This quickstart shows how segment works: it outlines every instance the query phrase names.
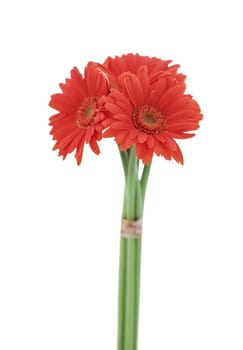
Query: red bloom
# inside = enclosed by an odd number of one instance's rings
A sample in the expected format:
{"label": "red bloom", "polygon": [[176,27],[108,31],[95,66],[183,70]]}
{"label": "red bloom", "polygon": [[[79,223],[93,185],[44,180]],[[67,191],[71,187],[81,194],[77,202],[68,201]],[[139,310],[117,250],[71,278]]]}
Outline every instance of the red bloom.
{"label": "red bloom", "polygon": [[102,126],[101,122],[104,118],[104,114],[100,105],[100,97],[106,95],[108,91],[107,81],[102,73],[96,69],[95,64],[89,63],[86,68],[84,78],[75,66],[71,72],[71,79],[66,79],[65,84],[59,84],[63,93],[58,93],[51,96],[51,100],[49,106],[60,112],[50,118],[50,125],[52,126],[51,133],[56,141],[53,150],[59,149],[59,156],[63,156],[63,160],[70,153],[76,149],[75,155],[78,165],[81,163],[84,145],[85,143],[89,144],[94,153],[99,154],[99,148],[97,143],[102,137]]}
{"label": "red bloom", "polygon": [[107,129],[102,136],[109,137],[114,137],[121,150],[126,150],[135,145],[136,149],[137,157],[142,160],[144,164],[149,164],[154,153],[169,160],[173,158],[179,163],[183,164],[183,156],[179,147],[174,138],[182,139],[194,136],[194,134],[186,132],[199,128],[199,122],[202,118],[199,105],[191,96],[185,93],[185,84],[182,84],[171,75],[162,75],[158,77],[156,82],[151,82],[148,66],[143,66],[138,69],[137,74],[127,73],[121,74],[119,80],[120,89],[112,88],[109,96],[105,97],[105,107],[111,114],[104,120],[103,124]]}
{"label": "red bloom", "polygon": [[174,77],[177,81],[184,82],[185,78],[186,77],[182,74],[176,72],[180,66],[177,64],[170,66],[171,60],[162,60],[155,57],[142,56],[137,54],[131,54],[123,55],[121,57],[115,56],[115,58],[108,57],[105,61],[103,65],[105,72],[108,76],[112,87],[118,87],[119,83],[119,77],[123,72],[128,72],[136,74],[141,67],[145,65],[147,66],[148,75],[151,83],[156,81],[159,76],[170,75]]}

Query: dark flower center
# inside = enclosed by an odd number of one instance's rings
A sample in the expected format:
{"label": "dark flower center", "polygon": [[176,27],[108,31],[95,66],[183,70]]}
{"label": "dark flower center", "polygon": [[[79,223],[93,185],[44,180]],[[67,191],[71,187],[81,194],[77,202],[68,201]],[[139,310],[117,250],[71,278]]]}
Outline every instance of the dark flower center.
{"label": "dark flower center", "polygon": [[76,112],[76,122],[78,126],[79,127],[85,129],[91,124],[93,119],[96,114],[97,110],[97,103],[98,99],[95,97],[86,97],[84,99]]}
{"label": "dark flower center", "polygon": [[132,114],[132,118],[134,126],[138,129],[148,134],[154,135],[159,134],[161,134],[166,128],[166,119],[162,112],[153,106],[149,105],[142,105],[135,108]]}

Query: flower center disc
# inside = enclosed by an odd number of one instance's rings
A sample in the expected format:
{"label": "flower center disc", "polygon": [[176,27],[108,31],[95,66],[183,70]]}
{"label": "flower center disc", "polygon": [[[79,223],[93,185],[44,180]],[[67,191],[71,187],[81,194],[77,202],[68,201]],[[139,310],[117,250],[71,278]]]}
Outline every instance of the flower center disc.
{"label": "flower center disc", "polygon": [[133,123],[136,128],[148,134],[154,135],[159,134],[160,134],[165,130],[166,126],[166,119],[164,115],[156,108],[154,106],[148,105],[141,105],[143,106],[136,107],[133,112],[132,117]]}
{"label": "flower center disc", "polygon": [[88,97],[83,100],[76,113],[76,120],[78,127],[85,129],[90,125],[93,119],[96,114],[97,108],[97,98],[95,97]]}

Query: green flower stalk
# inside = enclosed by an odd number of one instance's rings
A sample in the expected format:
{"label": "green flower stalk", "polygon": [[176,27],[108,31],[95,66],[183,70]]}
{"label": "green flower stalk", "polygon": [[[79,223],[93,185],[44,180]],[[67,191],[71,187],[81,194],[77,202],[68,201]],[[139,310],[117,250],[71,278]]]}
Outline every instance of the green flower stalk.
{"label": "green flower stalk", "polygon": [[125,185],[121,232],[120,245],[119,280],[118,311],[118,350],[137,350],[138,334],[139,308],[140,284],[141,253],[142,233],[142,221],[146,188],[150,170],[151,164],[145,165],[140,180],[138,176],[139,162],[136,156],[135,146],[127,151],[120,152],[121,154],[125,177]]}

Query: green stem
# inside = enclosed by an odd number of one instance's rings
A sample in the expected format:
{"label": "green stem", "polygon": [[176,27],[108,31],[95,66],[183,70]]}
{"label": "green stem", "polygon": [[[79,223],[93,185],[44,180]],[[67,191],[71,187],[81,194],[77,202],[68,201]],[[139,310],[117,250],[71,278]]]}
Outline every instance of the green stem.
{"label": "green stem", "polygon": [[[131,238],[121,237],[120,244],[119,288],[118,305],[118,350],[137,350],[138,331],[139,311],[140,280],[141,258],[141,238]],[[135,146],[127,151],[126,156],[125,154],[121,154],[126,181],[124,194],[123,217],[125,219],[133,221],[141,218],[143,214],[145,192],[149,174],[150,165],[144,167],[141,180],[138,179],[138,173],[139,163],[136,157],[136,153]]]}
{"label": "green stem", "polygon": [[141,262],[141,247],[142,239],[137,239],[136,242],[136,263],[135,282],[136,297],[135,302],[135,313],[136,317],[135,322],[136,326],[135,333],[136,344],[135,349],[137,348],[138,330],[139,320],[139,312],[140,292],[140,282]]}
{"label": "green stem", "polygon": [[124,303],[125,305],[126,287],[126,260],[127,262],[126,249],[127,243],[126,239],[125,239],[121,237],[120,242],[120,252],[119,273],[119,283],[118,304],[118,350],[123,350],[125,349],[124,345],[125,339],[125,310]]}
{"label": "green stem", "polygon": [[138,268],[137,265],[136,253],[137,251],[137,239],[125,238],[127,242],[127,258],[126,281],[126,289],[125,312],[125,341],[124,346],[125,344],[124,350],[133,350],[137,349],[137,322],[138,318],[136,314],[138,309],[137,306],[137,296],[136,283],[137,285],[136,273]]}
{"label": "green stem", "polygon": [[144,167],[140,182],[141,184],[141,189],[143,196],[143,201],[144,203],[145,194],[147,186],[147,184],[150,172],[152,162],[151,164],[151,161],[149,165],[144,165]]}
{"label": "green stem", "polygon": [[128,163],[127,172],[125,191],[126,214],[126,219],[131,220],[135,220],[136,218],[136,212],[135,214],[136,208],[136,190],[138,178],[138,171],[136,155],[135,147],[133,147],[130,152]]}
{"label": "green stem", "polygon": [[141,238],[127,238],[121,237],[120,246],[120,257],[119,280],[118,316],[118,350],[137,350],[138,332],[139,311],[140,281],[141,246]]}
{"label": "green stem", "polygon": [[124,172],[125,178],[127,177],[127,172],[128,160],[128,156],[127,151],[121,151],[119,150],[122,163]]}

